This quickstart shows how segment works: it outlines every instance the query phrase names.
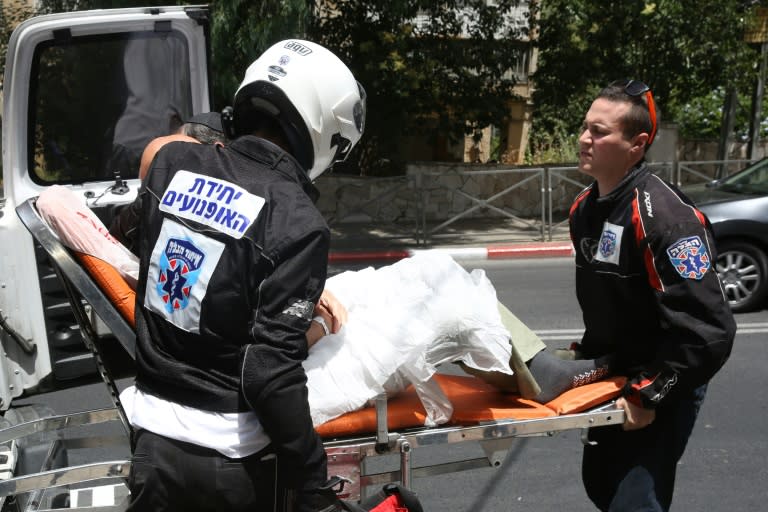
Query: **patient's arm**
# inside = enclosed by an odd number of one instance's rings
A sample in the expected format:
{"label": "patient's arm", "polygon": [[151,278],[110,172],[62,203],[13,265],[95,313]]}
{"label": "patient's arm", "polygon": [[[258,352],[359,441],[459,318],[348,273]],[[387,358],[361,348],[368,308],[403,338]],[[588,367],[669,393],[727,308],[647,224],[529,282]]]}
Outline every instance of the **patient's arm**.
{"label": "patient's arm", "polygon": [[[142,199],[140,193],[133,202],[122,207],[112,221],[108,232],[133,253],[138,255],[138,242]],[[139,171],[139,178],[143,180],[148,172],[156,153],[167,143],[177,141],[195,143],[200,144],[197,140],[189,136],[180,134],[174,134],[156,138],[149,142],[142,153]]]}
{"label": "patient's arm", "polygon": [[149,142],[142,154],[140,162],[139,177],[142,181],[149,170],[151,164],[156,154],[165,144],[176,141],[188,142],[197,144],[201,143],[196,139],[187,135],[179,134],[173,134],[156,138]]}

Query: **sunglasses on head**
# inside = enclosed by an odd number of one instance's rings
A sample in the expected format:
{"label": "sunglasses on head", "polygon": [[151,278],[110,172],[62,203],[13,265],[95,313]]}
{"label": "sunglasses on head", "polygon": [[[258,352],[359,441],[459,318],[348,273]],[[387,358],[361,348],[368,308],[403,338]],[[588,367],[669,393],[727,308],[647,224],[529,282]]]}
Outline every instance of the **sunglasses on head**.
{"label": "sunglasses on head", "polygon": [[649,147],[654,140],[657,130],[657,119],[654,99],[650,88],[644,83],[638,80],[621,80],[613,83],[612,85],[623,86],[626,94],[633,97],[644,97],[649,113],[651,124],[651,132],[647,144]]}

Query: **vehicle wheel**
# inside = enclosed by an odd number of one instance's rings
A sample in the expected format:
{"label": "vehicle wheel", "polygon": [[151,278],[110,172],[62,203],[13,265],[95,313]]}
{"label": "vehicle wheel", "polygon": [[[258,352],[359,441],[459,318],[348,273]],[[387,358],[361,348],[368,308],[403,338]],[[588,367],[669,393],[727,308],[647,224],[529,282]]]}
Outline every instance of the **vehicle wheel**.
{"label": "vehicle wheel", "polygon": [[718,246],[718,256],[716,264],[716,270],[723,284],[730,305],[733,312],[744,312],[754,309],[762,300],[768,290],[768,280],[766,275],[768,271],[768,259],[763,251],[757,247],[747,242],[724,242]]}

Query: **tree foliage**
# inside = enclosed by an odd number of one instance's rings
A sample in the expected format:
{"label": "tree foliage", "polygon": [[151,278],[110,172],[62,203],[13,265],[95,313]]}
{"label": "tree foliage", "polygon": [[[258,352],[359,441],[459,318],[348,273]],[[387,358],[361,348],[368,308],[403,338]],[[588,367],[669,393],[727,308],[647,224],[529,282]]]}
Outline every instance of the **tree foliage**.
{"label": "tree foliage", "polygon": [[263,0],[256,2],[249,0],[219,0],[212,3],[212,26],[211,30],[213,86],[215,107],[219,109],[230,103],[248,65],[275,42],[289,38],[304,37],[312,15],[314,0]]}
{"label": "tree foliage", "polygon": [[[677,122],[685,136],[714,136],[718,132],[722,106],[718,105],[729,88],[737,88],[740,100],[736,130],[743,135],[759,52],[743,42],[744,23],[756,2],[751,0],[531,0],[533,27],[514,23],[510,14],[521,0],[396,0],[373,2],[366,0],[319,1],[315,0],[218,0],[212,3],[211,39],[214,109],[228,105],[248,64],[271,44],[283,38],[308,37],[328,46],[347,62],[368,93],[368,121],[365,135],[347,167],[365,174],[383,175],[401,172],[405,156],[405,142],[414,138],[436,147],[457,141],[489,124],[500,126],[506,121],[515,81],[510,69],[529,52],[528,35],[532,27],[538,31],[539,62],[535,82],[532,148],[553,152],[557,140],[572,144],[584,112],[600,87],[619,77],[639,78],[652,86],[664,120]],[[34,13],[21,1],[4,5],[0,57],[4,55],[9,33],[18,21],[32,14],[84,9],[168,4],[168,0],[40,0]]]}
{"label": "tree foliage", "polygon": [[10,36],[15,27],[22,21],[35,13],[34,9],[23,1],[12,1],[4,4],[0,10],[0,76],[4,76],[5,63],[5,59]]}
{"label": "tree foliage", "polygon": [[318,12],[311,33],[315,38],[338,54],[350,67],[368,93],[368,120],[364,137],[352,157],[350,166],[359,168],[362,173],[383,175],[402,172],[405,137],[418,136],[429,143],[463,140],[463,136],[490,124],[500,124],[508,114],[514,80],[509,71],[528,47],[519,43],[520,37],[528,35],[512,23],[510,14],[517,1],[501,0],[490,6],[483,0],[456,1],[394,0],[386,2],[372,2],[365,0],[344,0],[330,3],[333,9]]}
{"label": "tree foliage", "polygon": [[[755,75],[753,67],[758,55],[744,41],[744,21],[753,2],[738,0],[632,0],[599,2],[590,0],[546,0],[541,3],[538,44],[540,49],[539,67],[534,77],[536,88],[534,96],[534,138],[544,138],[554,132],[574,133],[580,124],[584,113],[599,88],[618,78],[634,78],[642,80],[651,87],[662,110],[662,119],[685,124],[693,105],[719,89],[733,86],[743,91],[750,90]],[[710,120],[719,124],[719,118],[710,116]]]}

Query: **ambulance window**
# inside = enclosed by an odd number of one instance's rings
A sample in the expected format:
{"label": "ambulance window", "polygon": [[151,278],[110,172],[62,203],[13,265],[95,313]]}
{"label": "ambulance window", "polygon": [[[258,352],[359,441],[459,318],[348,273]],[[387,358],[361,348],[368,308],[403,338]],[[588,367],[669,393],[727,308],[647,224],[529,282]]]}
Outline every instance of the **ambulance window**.
{"label": "ambulance window", "polygon": [[80,183],[95,180],[112,180],[118,172],[122,178],[137,178],[140,155],[147,143],[155,137],[173,133],[192,112],[189,59],[186,40],[175,32],[144,32],[139,34],[58,38],[38,46],[33,63],[29,105],[29,166],[32,179],[40,184],[63,183]]}

